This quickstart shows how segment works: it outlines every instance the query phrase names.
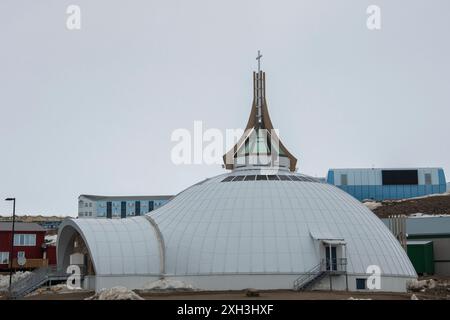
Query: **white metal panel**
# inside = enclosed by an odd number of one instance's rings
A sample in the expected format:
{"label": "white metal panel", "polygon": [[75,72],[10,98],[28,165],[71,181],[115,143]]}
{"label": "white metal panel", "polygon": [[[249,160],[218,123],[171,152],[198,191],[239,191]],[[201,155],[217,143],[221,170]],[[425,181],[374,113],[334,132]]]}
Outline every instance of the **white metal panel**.
{"label": "white metal panel", "polygon": [[365,186],[369,185],[369,170],[366,170],[363,169],[359,170],[361,174],[361,185]]}
{"label": "white metal panel", "polygon": [[[415,271],[405,253],[391,233],[375,215],[358,201],[340,189],[325,183],[293,181],[260,181],[220,182],[228,175],[221,175],[187,189],[167,204],[149,214],[158,224],[163,234],[167,235],[166,240],[167,269],[169,273],[180,275],[204,274],[204,270],[197,264],[186,261],[185,255],[202,257],[202,261],[211,261],[210,274],[243,272],[250,273],[300,273],[305,272],[320,261],[317,245],[310,232],[329,233],[344,240],[347,244],[349,259],[348,272],[365,274],[367,266],[377,262],[381,268],[391,274],[415,277]],[[259,170],[240,170],[229,175],[259,174]],[[209,226],[211,232],[200,232],[199,221]],[[230,257],[237,257],[235,263],[231,264],[227,262]],[[196,218],[200,209],[205,210],[204,214]],[[335,178],[345,171],[335,171]],[[268,240],[275,241],[276,245],[268,245]],[[200,237],[201,241],[196,241],[194,237]],[[222,199],[232,199],[223,203]],[[293,174],[288,172],[278,174]],[[239,225],[239,231],[234,230]]]}
{"label": "white metal panel", "polygon": [[380,169],[376,169],[372,170],[375,172],[375,185],[382,185],[382,170]]}
{"label": "white metal panel", "polygon": [[431,182],[433,185],[438,184],[439,184],[438,169],[434,168],[422,168],[418,169],[418,177],[419,185],[424,185],[426,181],[425,180],[425,174],[430,174],[431,176]]}
{"label": "white metal panel", "polygon": [[337,169],[333,170],[334,172],[334,184],[337,185],[341,185],[341,173],[344,171],[342,170]]}
{"label": "white metal panel", "polygon": [[356,169],[358,170],[355,170],[355,185],[362,185],[363,181],[363,174],[364,170],[360,169]]}
{"label": "white metal panel", "polygon": [[[388,228],[369,210],[358,201],[340,189],[325,183],[298,181],[260,181],[220,182],[229,175],[261,174],[259,170],[240,170],[232,173],[215,177],[186,189],[164,206],[147,214],[155,220],[164,237],[165,249],[166,276],[183,277],[200,281],[214,276],[219,281],[213,286],[209,281],[206,287],[224,289],[233,282],[233,289],[249,287],[249,283],[237,279],[250,279],[250,275],[262,276],[260,286],[266,286],[268,281],[273,281],[269,287],[284,288],[292,285],[292,279],[287,280],[287,274],[294,278],[308,271],[321,261],[319,247],[311,234],[327,234],[346,242],[349,275],[365,274],[368,266],[375,264],[380,265],[384,276],[403,279],[416,277],[416,273],[406,254]],[[117,220],[107,219],[71,220],[71,224],[83,234],[91,251],[98,275],[141,275],[158,274],[160,265],[157,237],[154,230],[144,216]],[[358,172],[354,170],[335,171],[335,179],[342,172]],[[294,175],[287,171],[281,171],[277,174]],[[285,278],[273,276],[283,274]]]}
{"label": "white metal panel", "polygon": [[138,273],[143,274],[160,274],[160,252],[158,240],[154,229],[144,216],[123,219],[68,219],[64,221],[60,228],[67,226],[71,226],[77,230],[84,239],[91,255],[97,275],[115,275],[134,274]]}
{"label": "white metal panel", "polygon": [[418,183],[419,185],[423,185],[425,184],[425,180],[424,175],[426,172],[429,172],[425,169],[418,169]]}
{"label": "white metal panel", "polygon": [[381,180],[379,183],[378,178],[378,176],[379,170],[375,169],[369,169],[368,172],[368,185],[372,185],[370,186],[381,184]]}
{"label": "white metal panel", "polygon": [[348,185],[355,185],[355,174],[354,170],[346,170],[346,173],[348,177]]}
{"label": "white metal panel", "polygon": [[430,169],[431,171],[432,184],[434,185],[438,185],[439,183],[439,178],[438,169],[432,168],[434,169]]}

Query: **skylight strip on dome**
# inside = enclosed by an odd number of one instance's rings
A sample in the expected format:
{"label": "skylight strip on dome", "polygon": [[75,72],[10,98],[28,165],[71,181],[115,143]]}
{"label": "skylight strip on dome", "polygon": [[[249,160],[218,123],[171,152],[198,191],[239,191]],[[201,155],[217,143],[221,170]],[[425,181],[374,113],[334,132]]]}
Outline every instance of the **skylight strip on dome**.
{"label": "skylight strip on dome", "polygon": [[232,175],[234,176],[228,176],[220,182],[224,182],[249,181],[290,181],[311,182],[321,182],[313,178],[293,175],[236,175],[238,176]]}
{"label": "skylight strip on dome", "polygon": [[233,180],[235,176],[230,176],[226,177],[226,178],[221,181],[223,182],[228,182]]}

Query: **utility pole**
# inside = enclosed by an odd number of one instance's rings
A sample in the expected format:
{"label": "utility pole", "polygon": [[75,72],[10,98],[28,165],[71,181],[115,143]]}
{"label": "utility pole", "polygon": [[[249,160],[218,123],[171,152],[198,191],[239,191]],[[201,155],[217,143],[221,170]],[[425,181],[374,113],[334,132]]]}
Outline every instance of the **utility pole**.
{"label": "utility pole", "polygon": [[12,225],[11,240],[11,244],[9,256],[9,267],[10,271],[9,284],[9,293],[11,297],[12,291],[12,285],[13,265],[13,254],[14,242],[15,222],[15,211],[16,199],[14,198],[6,198],[5,201],[13,201],[13,206]]}

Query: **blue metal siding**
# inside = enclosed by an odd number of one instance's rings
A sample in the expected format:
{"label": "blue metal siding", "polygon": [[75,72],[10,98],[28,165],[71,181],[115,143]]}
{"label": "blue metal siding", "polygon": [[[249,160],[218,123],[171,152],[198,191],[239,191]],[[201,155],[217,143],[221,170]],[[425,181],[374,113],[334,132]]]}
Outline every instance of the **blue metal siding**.
{"label": "blue metal siding", "polygon": [[[123,200],[126,204],[126,216],[136,216],[136,200]],[[99,201],[95,204],[97,204],[96,217],[106,217],[107,209],[106,201]],[[121,201],[112,201],[112,217],[121,217]],[[148,200],[140,200],[140,213],[141,215],[145,214],[149,212]],[[153,200],[155,209],[167,203],[169,200],[164,200]]]}
{"label": "blue metal siding", "polygon": [[439,189],[439,193],[443,193],[447,191],[447,187],[446,178],[443,169],[439,169],[438,171]]}
{"label": "blue metal siding", "polygon": [[333,170],[329,170],[328,173],[327,178],[327,182],[330,184],[334,184],[334,172]]}
{"label": "blue metal siding", "polygon": [[403,189],[403,198],[409,198],[413,197],[412,194],[411,185],[405,185]]}
{"label": "blue metal siding", "polygon": [[439,185],[446,185],[446,181],[445,176],[443,169],[439,169],[438,172],[439,181]]}
{"label": "blue metal siding", "polygon": [[376,185],[375,188],[375,195],[374,199],[383,199],[383,187],[380,185]]}
{"label": "blue metal siding", "polygon": [[420,186],[402,185],[394,185],[382,186],[378,185],[374,186],[337,186],[340,188],[350,194],[356,198],[361,201],[367,199],[371,199],[379,201],[388,200],[393,200],[404,199],[445,192],[446,191],[439,191],[442,190],[441,186],[435,185],[424,185]]}
{"label": "blue metal siding", "polygon": [[[383,169],[370,169],[339,169],[339,174],[346,174],[348,178],[348,185],[337,185],[341,189],[345,191],[360,200],[369,199],[373,199],[378,201],[404,199],[427,195],[446,192],[447,188],[444,172],[441,168],[417,168],[419,176],[419,185],[382,185],[381,173]],[[330,168],[327,175],[327,182],[335,185],[340,179],[335,180],[336,171]],[[431,173],[434,177],[438,177],[438,181],[434,178],[432,185],[426,185],[422,175],[425,173]]]}

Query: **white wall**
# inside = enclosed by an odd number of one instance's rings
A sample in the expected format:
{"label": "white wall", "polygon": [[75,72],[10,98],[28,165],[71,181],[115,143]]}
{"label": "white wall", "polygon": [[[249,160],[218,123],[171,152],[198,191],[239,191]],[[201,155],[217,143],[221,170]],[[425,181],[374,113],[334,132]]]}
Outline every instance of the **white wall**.
{"label": "white wall", "polygon": [[[255,275],[235,274],[233,275],[177,276],[166,276],[166,279],[171,279],[181,281],[192,285],[196,288],[204,290],[241,290],[247,288],[253,288],[261,290],[293,289],[293,283],[300,276],[296,274],[267,274]],[[142,289],[148,283],[158,280],[159,278],[155,276],[97,276],[95,280],[95,290],[99,291],[103,288],[110,288],[116,286],[124,286],[130,289]],[[406,292],[407,282],[413,278],[399,277],[381,277],[381,290],[375,290],[379,292]],[[333,290],[340,291],[346,290],[346,279],[344,275],[332,277],[333,285]],[[368,276],[348,275],[348,287],[350,291],[356,291],[356,278],[363,278]],[[329,277],[325,277],[322,281],[312,288],[318,290],[329,290],[330,286],[330,282]],[[92,278],[89,282],[91,290],[94,288]],[[371,290],[363,290],[370,292]]]}

